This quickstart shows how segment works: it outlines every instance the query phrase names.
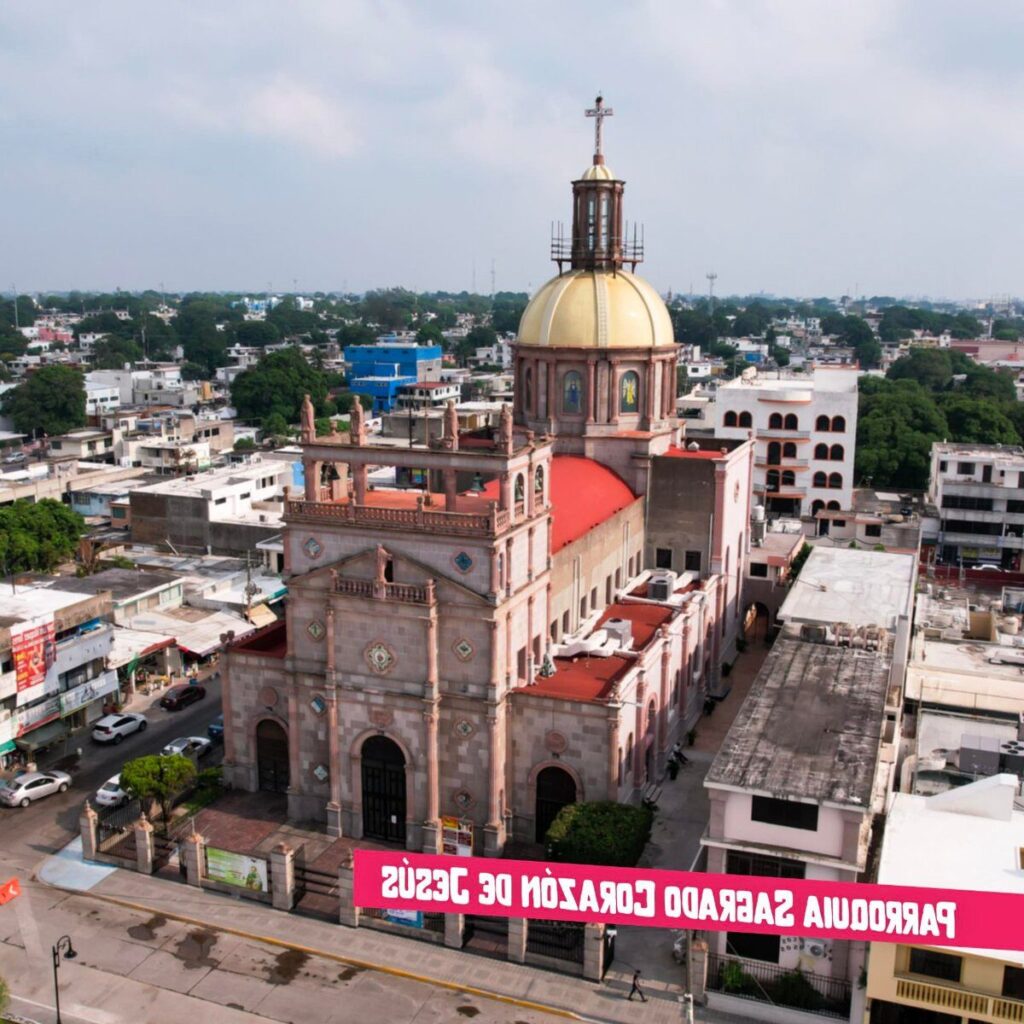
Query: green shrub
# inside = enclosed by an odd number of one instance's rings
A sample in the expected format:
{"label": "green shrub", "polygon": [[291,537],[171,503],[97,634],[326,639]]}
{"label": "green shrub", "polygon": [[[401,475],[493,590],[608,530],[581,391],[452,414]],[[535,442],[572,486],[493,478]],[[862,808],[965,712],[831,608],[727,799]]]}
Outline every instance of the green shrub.
{"label": "green shrub", "polygon": [[563,808],[549,828],[545,837],[548,860],[613,866],[630,867],[637,863],[649,838],[653,816],[651,809],[606,801],[569,804]]}
{"label": "green shrub", "polygon": [[203,808],[213,803],[224,792],[222,767],[218,766],[202,770],[197,776],[195,789],[185,804],[188,814],[194,814]]}

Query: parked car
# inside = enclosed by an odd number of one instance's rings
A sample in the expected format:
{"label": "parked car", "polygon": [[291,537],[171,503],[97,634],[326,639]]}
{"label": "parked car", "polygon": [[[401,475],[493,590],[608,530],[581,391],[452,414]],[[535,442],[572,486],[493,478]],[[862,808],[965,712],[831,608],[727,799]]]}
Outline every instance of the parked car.
{"label": "parked car", "polygon": [[9,465],[25,463],[27,456],[22,452],[15,452],[3,458],[3,463]]}
{"label": "parked car", "polygon": [[212,745],[211,739],[193,736],[178,738],[165,745],[161,752],[164,756],[177,755],[201,757],[210,752]]}
{"label": "parked car", "polygon": [[128,803],[130,796],[120,785],[120,773],[105,782],[97,791],[94,798],[97,805],[108,807],[113,806],[118,807]]}
{"label": "parked car", "polygon": [[168,710],[179,710],[205,697],[206,691],[204,687],[199,685],[178,685],[168,690],[160,700],[160,706]]}
{"label": "parked car", "polygon": [[222,742],[224,733],[224,716],[220,713],[209,725],[207,731],[210,738],[215,742]]}
{"label": "parked car", "polygon": [[94,724],[91,734],[92,739],[99,743],[120,743],[126,736],[136,732],[143,732],[147,726],[147,719],[141,714],[133,713],[107,715],[101,718]]}
{"label": "parked car", "polygon": [[70,787],[71,776],[62,771],[27,772],[11,780],[0,780],[0,802],[11,807],[17,806],[28,807],[31,802],[59,792],[63,793]]}

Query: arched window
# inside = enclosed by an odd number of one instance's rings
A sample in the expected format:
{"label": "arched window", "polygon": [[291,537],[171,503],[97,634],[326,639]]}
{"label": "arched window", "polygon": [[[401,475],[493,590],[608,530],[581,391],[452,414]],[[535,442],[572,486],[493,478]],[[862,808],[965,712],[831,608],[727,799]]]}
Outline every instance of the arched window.
{"label": "arched window", "polygon": [[815,444],[814,453],[814,458],[818,460],[827,460],[829,457],[829,448],[827,444],[823,443]]}
{"label": "arched window", "polygon": [[780,443],[776,441],[773,441],[768,444],[767,451],[767,461],[771,464],[778,464],[781,459],[781,447]]}
{"label": "arched window", "polygon": [[831,446],[829,458],[833,461],[842,461],[844,458],[844,450],[843,445],[835,444]]}
{"label": "arched window", "polygon": [[652,700],[649,704],[647,709],[646,730],[647,734],[653,733],[656,725],[656,717],[655,702]]}
{"label": "arched window", "polygon": [[562,413],[571,415],[578,414],[582,411],[582,378],[579,372],[570,369],[563,377],[562,398]]}
{"label": "arched window", "polygon": [[767,472],[766,479],[767,489],[770,491],[776,491],[779,489],[780,475],[778,470],[770,470]]}
{"label": "arched window", "polygon": [[619,402],[619,412],[624,413],[636,413],[639,408],[639,375],[633,371],[628,371],[621,377],[619,391],[620,395]]}
{"label": "arched window", "polygon": [[724,427],[737,427],[737,415],[735,411],[730,410],[725,413],[724,418]]}
{"label": "arched window", "polygon": [[826,506],[828,510],[836,511],[840,510],[841,507],[839,502],[835,500],[828,501],[827,506]]}
{"label": "arched window", "polygon": [[532,411],[533,381],[532,368],[526,367],[523,372],[523,410],[528,413]]}
{"label": "arched window", "polygon": [[629,733],[627,740],[625,754],[625,771],[627,775],[632,771],[633,751],[633,734]]}
{"label": "arched window", "polygon": [[796,414],[790,413],[785,416],[784,423],[784,428],[787,430],[798,430],[798,419]]}
{"label": "arched window", "polygon": [[739,427],[752,427],[752,417],[750,412],[744,411],[739,414],[738,423]]}
{"label": "arched window", "polygon": [[820,471],[814,474],[812,484],[813,487],[819,487],[823,488],[827,486],[827,473]]}
{"label": "arched window", "polygon": [[797,458],[797,448],[795,442],[785,442],[783,445],[783,458]]}
{"label": "arched window", "polygon": [[828,416],[820,415],[816,418],[815,430],[824,432],[830,430],[830,421]]}
{"label": "arched window", "polygon": [[817,499],[812,502],[811,511],[812,516],[816,516],[818,512],[825,508],[825,503],[822,499]]}
{"label": "arched window", "polygon": [[831,473],[828,477],[828,487],[831,489],[839,489],[843,487],[842,479],[842,475],[838,473]]}
{"label": "arched window", "polygon": [[769,429],[782,429],[783,425],[783,418],[781,414],[777,412],[770,414],[769,421]]}
{"label": "arched window", "polygon": [[831,425],[831,432],[845,432],[846,428],[846,422],[844,416],[836,416],[832,418]]}
{"label": "arched window", "polygon": [[522,474],[517,474],[515,479],[514,488],[514,500],[517,504],[522,503],[525,499],[525,484]]}
{"label": "arched window", "polygon": [[791,470],[783,470],[781,477],[781,482],[783,486],[795,486],[795,473]]}
{"label": "arched window", "polygon": [[542,466],[536,468],[535,477],[535,482],[534,491],[536,496],[539,501],[543,502],[544,486],[544,470]]}

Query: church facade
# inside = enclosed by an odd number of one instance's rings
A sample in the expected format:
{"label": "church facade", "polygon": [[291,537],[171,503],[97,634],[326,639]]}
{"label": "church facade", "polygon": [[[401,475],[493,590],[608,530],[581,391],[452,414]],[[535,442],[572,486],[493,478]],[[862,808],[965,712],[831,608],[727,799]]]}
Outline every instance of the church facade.
{"label": "church facade", "polygon": [[[286,493],[285,564],[289,593],[285,619],[228,646],[223,662],[226,776],[236,788],[287,793],[290,816],[325,821],[329,832],[433,852],[442,849],[442,818],[458,818],[478,854],[499,855],[509,840],[538,843],[561,806],[580,799],[634,801],[659,774],[672,743],[698,722],[705,698],[720,686],[720,665],[731,658],[742,619],[742,585],[749,535],[753,447],[750,441],[685,442],[675,417],[676,350],[668,311],[653,288],[632,272],[643,253],[624,237],[621,182],[604,163],[599,134],[593,163],[573,185],[573,234],[552,246],[560,273],[537,292],[524,312],[515,349],[516,399],[486,431],[460,432],[453,405],[446,412],[443,439],[399,448],[368,437],[361,408],[355,408],[349,434],[316,438],[310,407],[303,416],[304,494]],[[417,470],[423,490],[375,484],[384,468]],[[648,542],[653,494],[658,512],[657,547]]]}

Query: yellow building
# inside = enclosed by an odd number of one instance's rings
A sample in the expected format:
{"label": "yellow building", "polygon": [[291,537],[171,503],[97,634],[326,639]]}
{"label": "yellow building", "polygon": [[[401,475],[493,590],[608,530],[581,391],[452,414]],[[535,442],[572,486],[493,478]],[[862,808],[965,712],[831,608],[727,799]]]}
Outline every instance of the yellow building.
{"label": "yellow building", "polygon": [[[929,798],[897,793],[887,819],[878,875],[879,883],[1024,893],[1024,814],[1013,807],[1020,780],[1004,773]],[[865,1024],[979,1024],[983,1022],[1024,1022],[1024,932],[1020,951],[928,947],[872,942],[868,959]]]}

